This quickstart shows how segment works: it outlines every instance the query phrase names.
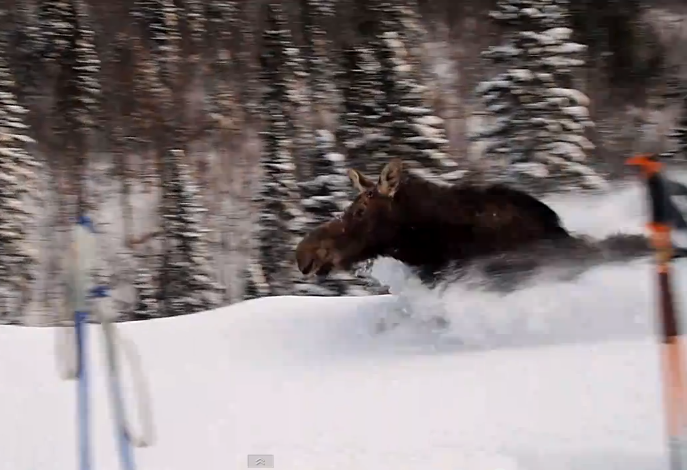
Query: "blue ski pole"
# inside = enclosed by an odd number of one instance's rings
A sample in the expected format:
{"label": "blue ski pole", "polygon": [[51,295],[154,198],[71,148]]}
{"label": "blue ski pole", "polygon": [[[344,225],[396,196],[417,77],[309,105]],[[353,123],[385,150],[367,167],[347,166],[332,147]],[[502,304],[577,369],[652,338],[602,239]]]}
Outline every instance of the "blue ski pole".
{"label": "blue ski pole", "polygon": [[75,330],[77,346],[77,366],[78,376],[77,385],[78,407],[79,450],[79,466],[80,470],[91,470],[90,442],[90,430],[89,399],[88,395],[89,389],[88,374],[86,356],[86,327],[87,312],[79,311],[75,311]]}
{"label": "blue ski pole", "polygon": [[[115,427],[115,432],[118,443],[121,464],[124,470],[134,470],[135,467],[132,447],[125,417],[125,413],[115,347],[115,339],[112,331],[113,325],[102,317],[101,322],[104,338],[108,371],[108,382],[112,406],[114,411]],[[107,289],[103,286],[96,286],[91,292],[91,298],[100,298],[107,297]]]}
{"label": "blue ski pole", "polygon": [[92,226],[88,217],[81,215],[78,219],[73,235],[72,248],[72,262],[68,285],[71,305],[75,308],[74,319],[77,353],[77,385],[79,445],[80,470],[91,470],[90,414],[89,393],[89,373],[87,365],[87,324],[88,314],[87,293],[88,279],[94,257],[93,240],[89,233]]}
{"label": "blue ski pole", "polygon": [[[114,364],[110,364],[109,369],[109,381],[112,404],[115,416],[115,430],[119,446],[120,458],[122,465],[125,470],[134,470],[135,468],[133,453],[124,415],[124,408],[121,388],[119,378]],[[108,340],[108,349],[113,350],[110,352],[114,355],[113,349]]]}

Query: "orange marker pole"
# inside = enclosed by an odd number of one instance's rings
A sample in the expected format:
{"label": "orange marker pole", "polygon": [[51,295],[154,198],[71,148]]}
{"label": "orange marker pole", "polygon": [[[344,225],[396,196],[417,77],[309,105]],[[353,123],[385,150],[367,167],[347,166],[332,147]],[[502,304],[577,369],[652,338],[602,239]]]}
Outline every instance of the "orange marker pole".
{"label": "orange marker pole", "polygon": [[656,262],[658,283],[659,313],[662,330],[663,379],[664,385],[666,422],[668,435],[671,470],[682,470],[681,447],[681,439],[687,426],[687,390],[680,329],[673,292],[671,278],[671,263],[673,251],[667,189],[660,173],[662,165],[655,155],[638,155],[627,160],[626,164],[639,167],[647,185],[651,207],[651,220],[648,227],[651,232],[652,243],[656,252]]}

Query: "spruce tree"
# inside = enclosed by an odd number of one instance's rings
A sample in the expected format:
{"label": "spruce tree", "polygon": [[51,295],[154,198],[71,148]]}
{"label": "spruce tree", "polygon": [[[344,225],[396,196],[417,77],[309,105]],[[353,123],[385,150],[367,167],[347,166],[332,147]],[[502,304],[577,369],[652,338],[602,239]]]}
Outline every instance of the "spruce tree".
{"label": "spruce tree", "polygon": [[[235,139],[239,136],[242,129],[240,124],[241,110],[232,82],[236,79],[237,61],[230,52],[233,40],[239,29],[237,2],[214,0],[207,5],[207,46],[213,54],[208,66],[210,74],[208,94],[210,98],[207,109],[210,122],[210,132],[211,146],[215,149],[220,168],[223,170],[236,161],[233,157]],[[226,204],[224,187],[220,186],[215,193],[214,208],[211,213],[215,228],[219,231],[220,249],[218,262],[220,266],[226,265],[230,239],[232,235],[231,218],[237,216],[237,211],[224,210]],[[228,289],[222,299],[225,303],[230,301]],[[221,267],[219,273],[222,277],[226,271]],[[220,277],[220,282],[228,284],[224,278]],[[229,174],[222,172],[222,179]]]}
{"label": "spruce tree", "polygon": [[206,31],[208,19],[206,15],[206,5],[204,0],[186,0],[183,2],[185,22],[194,48],[194,54],[200,55],[205,45]]}
{"label": "spruce tree", "polygon": [[159,317],[161,316],[157,295],[158,297],[159,288],[156,284],[153,275],[154,267],[150,258],[154,258],[154,256],[136,256],[136,264],[135,277],[133,281],[133,288],[135,294],[133,308],[129,316],[130,320],[144,320]]}
{"label": "spruce tree", "polygon": [[494,124],[478,134],[475,139],[487,139],[485,155],[495,167],[493,171],[514,184],[523,184],[532,189],[549,189],[600,188],[605,186],[605,179],[588,165],[586,153],[593,149],[593,145],[585,136],[586,130],[593,125],[587,112],[588,99],[584,94],[572,88],[574,68],[583,65],[581,54],[586,48],[570,40],[573,31],[569,28],[569,6],[567,0],[499,0],[496,9],[490,12],[490,17],[506,29],[504,44],[488,48],[484,56],[505,69],[492,79],[482,82],[477,90],[487,109],[495,118]]}
{"label": "spruce tree", "polygon": [[27,144],[34,141],[28,134],[29,129],[24,120],[27,110],[18,104],[16,97],[16,84],[6,61],[7,45],[4,36],[0,35],[0,297],[0,317],[3,322],[18,322],[24,308],[29,300],[37,262],[37,256],[31,245],[30,236],[36,222],[27,198],[35,194],[37,182],[36,172],[40,166],[36,160],[27,150]]}
{"label": "spruce tree", "polygon": [[[154,63],[155,71],[161,85],[164,89],[158,91],[166,96],[162,97],[163,105],[168,106],[170,110],[174,108],[170,102],[174,97],[170,95],[177,91],[175,87],[179,78],[179,63],[181,59],[181,45],[182,39],[179,27],[179,10],[173,0],[135,0],[132,15],[138,22],[149,45]],[[177,119],[179,110],[172,115],[165,117],[168,124],[170,119]]]}
{"label": "spruce tree", "polygon": [[100,126],[99,119],[101,106],[100,61],[95,48],[95,34],[90,25],[86,4],[81,0],[70,0],[67,8],[53,9],[64,16],[53,20],[69,25],[69,29],[63,26],[57,30],[70,35],[64,39],[68,45],[56,59],[58,69],[56,85],[55,112],[56,121],[55,128],[62,153],[67,157],[66,165],[77,191],[76,214],[87,213],[90,207],[87,203],[86,184],[85,176],[88,165],[89,144],[92,135]]}
{"label": "spruce tree", "polygon": [[15,24],[15,30],[6,33],[7,55],[6,59],[17,84],[16,96],[19,102],[29,109],[28,116],[33,117],[31,112],[43,97],[44,84],[43,80],[46,74],[42,58],[47,47],[41,26],[36,15],[28,2],[22,1],[17,5],[13,20]]}
{"label": "spruce tree", "polygon": [[72,18],[74,14],[74,5],[72,0],[45,0],[38,3],[38,22],[40,26],[39,39],[39,45],[43,58],[52,61],[58,62],[61,58],[71,47],[71,38],[73,34],[74,23]]}
{"label": "spruce tree", "polygon": [[356,159],[353,155],[352,149],[357,141],[359,141],[361,133],[360,124],[359,101],[356,96],[355,74],[358,70],[356,63],[355,49],[352,47],[345,47],[341,52],[341,66],[337,69],[336,77],[342,100],[342,109],[338,117],[338,125],[336,131],[336,137],[341,146],[346,154],[348,162],[354,166],[356,165]]}
{"label": "spruce tree", "polygon": [[338,136],[346,152],[351,166],[373,174],[381,170],[390,157],[400,157],[407,161],[411,170],[431,179],[435,177],[447,182],[453,182],[462,175],[457,163],[448,156],[448,142],[443,121],[426,104],[427,88],[422,82],[428,77],[424,70],[421,49],[425,34],[419,20],[416,5],[413,1],[392,2],[376,0],[368,4],[357,4],[362,20],[361,28],[366,32],[363,42],[344,51],[343,96],[344,108]]}
{"label": "spruce tree", "polygon": [[[305,154],[310,147],[313,140],[312,105],[311,97],[307,91],[309,76],[306,66],[306,62],[302,56],[300,49],[295,43],[288,25],[287,17],[280,4],[275,4],[274,13],[275,23],[278,33],[278,39],[283,55],[284,61],[281,71],[285,92],[284,111],[288,128],[288,134],[291,141],[291,152],[296,171],[296,180],[302,180],[312,176]],[[263,35],[263,48],[270,40],[265,41],[265,35]]]}
{"label": "spruce tree", "polygon": [[[243,289],[242,300],[248,300],[267,296],[271,294],[271,286],[268,284],[266,276],[258,259],[248,259],[246,267],[242,273]],[[251,252],[256,251],[258,247],[254,246],[251,246]]]}
{"label": "spruce tree", "polygon": [[239,6],[237,0],[208,0],[206,8],[206,27],[208,36],[216,37],[218,42],[226,47],[230,45],[228,40],[237,34],[240,28],[239,13]]}
{"label": "spruce tree", "polygon": [[[404,37],[404,43],[406,48],[407,56],[405,62],[410,65],[409,70],[414,80],[426,87],[432,82],[432,75],[430,71],[431,66],[430,59],[424,49],[429,37],[425,24],[420,14],[420,9],[418,0],[398,0],[392,4],[385,4],[384,6],[391,15],[384,15],[388,19],[395,19],[396,28],[391,28]],[[429,96],[429,90],[427,90],[427,99]]]}
{"label": "spruce tree", "polygon": [[390,139],[383,120],[386,112],[384,95],[381,80],[381,67],[373,49],[367,44],[346,47],[343,52],[343,64],[341,73],[343,109],[339,117],[339,126],[337,132],[337,138],[344,150],[349,166],[370,174],[376,174],[388,161],[387,151]]}
{"label": "spruce tree", "polygon": [[[295,202],[298,190],[296,183],[293,144],[296,134],[296,128],[294,124],[295,74],[300,66],[294,62],[298,59],[297,51],[291,42],[281,8],[278,4],[269,3],[265,6],[266,26],[263,36],[261,59],[261,79],[264,89],[262,107],[264,111],[265,129],[261,134],[263,142],[260,164],[262,174],[259,191],[254,201],[259,212],[255,227],[256,253],[249,258],[245,279],[252,279],[252,284],[259,287],[258,292],[274,295],[291,294],[295,272],[295,264],[293,260],[293,251],[300,228],[295,225],[302,222]],[[264,279],[256,279],[256,273],[262,273]]]}
{"label": "spruce tree", "polygon": [[326,114],[336,112],[338,103],[337,92],[334,81],[333,65],[330,60],[329,56],[332,46],[325,29],[328,21],[334,17],[335,11],[335,0],[300,0],[303,28],[304,43],[303,52],[304,65],[308,78],[308,83],[310,94],[310,99],[314,108],[313,112],[317,116],[316,126],[322,127]]}
{"label": "spruce tree", "polygon": [[164,298],[166,315],[177,315],[193,313],[218,307],[221,301],[221,286],[215,282],[207,243],[205,239],[207,231],[203,228],[201,215],[207,210],[200,205],[198,187],[193,183],[186,164],[183,162],[184,154],[180,149],[168,151],[167,157],[171,178],[163,183],[163,195],[162,213],[165,242],[161,270],[164,274],[161,278],[162,297]]}
{"label": "spruce tree", "polygon": [[410,171],[429,179],[439,179],[445,182],[456,182],[464,173],[458,170],[458,164],[448,155],[448,141],[443,122],[425,102],[425,88],[416,77],[422,77],[421,73],[415,71],[407,45],[409,38],[398,29],[402,24],[401,19],[409,14],[409,8],[390,8],[389,16],[400,21],[386,21],[380,38],[379,53],[388,84],[385,90],[389,116],[388,121],[388,131],[391,140],[389,153],[395,157],[400,157],[407,161]]}
{"label": "spruce tree", "polygon": [[662,156],[676,159],[687,160],[687,92],[684,93],[681,103],[680,115],[675,127],[671,133],[670,136],[676,143],[675,149]]}
{"label": "spruce tree", "polygon": [[144,61],[148,85],[154,100],[153,107],[157,107],[162,114],[158,124],[153,127],[155,149],[158,155],[158,168],[161,185],[160,218],[162,248],[159,270],[159,308],[164,316],[187,314],[215,308],[221,304],[221,288],[214,280],[206,238],[207,231],[202,225],[201,215],[207,211],[201,204],[198,190],[188,170],[184,151],[186,122],[183,111],[184,106],[183,95],[187,90],[181,85],[186,82],[180,79],[180,52],[179,11],[172,0],[138,2],[136,10],[149,39],[153,53],[152,61]]}
{"label": "spruce tree", "polygon": [[260,119],[260,91],[258,76],[258,68],[253,57],[256,46],[258,36],[255,31],[255,18],[252,11],[259,6],[257,2],[235,1],[239,27],[234,45],[238,51],[236,55],[236,75],[242,82],[237,95],[242,106],[245,119],[248,123],[254,123]]}

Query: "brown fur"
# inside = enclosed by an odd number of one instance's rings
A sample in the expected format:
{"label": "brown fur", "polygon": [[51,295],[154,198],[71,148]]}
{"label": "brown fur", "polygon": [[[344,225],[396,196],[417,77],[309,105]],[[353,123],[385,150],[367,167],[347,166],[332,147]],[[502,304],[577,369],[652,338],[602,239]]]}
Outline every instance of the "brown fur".
{"label": "brown fur", "polygon": [[401,160],[393,160],[382,171],[376,184],[356,170],[349,170],[349,177],[360,193],[341,216],[321,225],[304,237],[297,247],[296,256],[299,269],[304,274],[326,275],[332,270],[348,270],[356,263],[381,256],[392,257],[416,269],[423,279],[432,280],[441,271],[449,266],[460,265],[473,259],[526,248],[530,244],[545,241],[570,240],[571,236],[562,225],[556,212],[539,200],[528,194],[505,186],[478,187],[469,185],[440,186],[404,172]]}

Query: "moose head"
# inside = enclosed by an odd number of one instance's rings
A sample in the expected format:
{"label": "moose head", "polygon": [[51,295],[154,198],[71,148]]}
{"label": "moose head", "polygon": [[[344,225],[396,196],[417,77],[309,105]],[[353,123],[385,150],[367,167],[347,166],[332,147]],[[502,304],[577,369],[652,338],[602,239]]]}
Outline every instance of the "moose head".
{"label": "moose head", "polygon": [[296,257],[299,270],[306,275],[325,276],[333,270],[348,270],[356,263],[385,254],[393,242],[397,238],[403,215],[403,211],[398,202],[397,197],[403,175],[402,160],[394,159],[383,168],[376,183],[355,169],[348,169],[348,177],[359,194],[345,210],[342,215],[320,225],[301,240],[296,249]]}

